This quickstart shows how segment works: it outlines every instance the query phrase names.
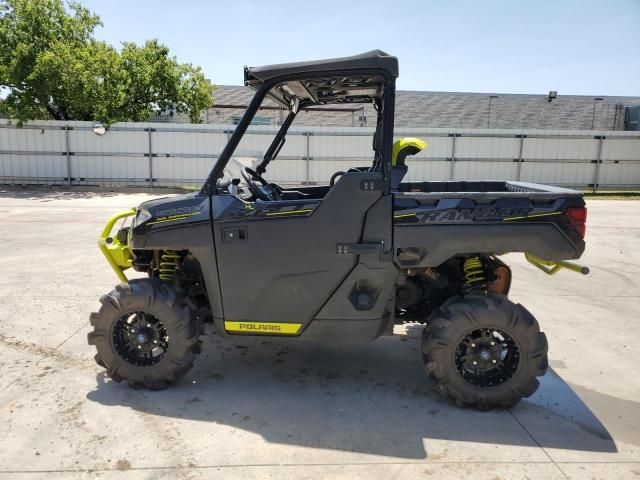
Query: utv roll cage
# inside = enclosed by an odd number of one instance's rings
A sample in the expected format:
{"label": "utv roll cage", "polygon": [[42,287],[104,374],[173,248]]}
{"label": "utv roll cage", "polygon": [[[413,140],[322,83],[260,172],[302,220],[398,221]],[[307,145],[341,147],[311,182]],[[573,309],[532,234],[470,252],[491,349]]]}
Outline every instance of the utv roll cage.
{"label": "utv roll cage", "polygon": [[267,96],[290,112],[286,118],[257,168],[258,173],[264,173],[270,161],[274,159],[284,145],[287,131],[300,111],[316,106],[331,104],[372,103],[378,112],[373,144],[375,155],[371,171],[383,171],[385,193],[389,193],[394,123],[395,93],[395,80],[398,76],[398,59],[380,50],[373,50],[359,55],[318,61],[300,62],[244,68],[244,84],[257,91],[202,187],[202,192],[209,194],[216,193],[218,179],[222,177],[224,169],[247,130],[254,116]]}

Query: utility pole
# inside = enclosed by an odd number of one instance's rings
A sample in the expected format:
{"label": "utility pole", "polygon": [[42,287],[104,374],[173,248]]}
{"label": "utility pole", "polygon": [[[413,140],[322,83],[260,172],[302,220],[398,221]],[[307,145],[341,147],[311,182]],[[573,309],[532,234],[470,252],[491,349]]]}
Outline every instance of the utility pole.
{"label": "utility pole", "polygon": [[490,128],[491,108],[492,102],[493,99],[497,99],[499,97],[496,95],[491,95],[489,98],[488,112],[487,121],[487,128]]}
{"label": "utility pole", "polygon": [[594,128],[595,123],[595,119],[596,103],[599,101],[603,101],[604,99],[600,97],[595,97],[597,98],[594,98],[593,106],[592,121],[591,130],[595,129]]}

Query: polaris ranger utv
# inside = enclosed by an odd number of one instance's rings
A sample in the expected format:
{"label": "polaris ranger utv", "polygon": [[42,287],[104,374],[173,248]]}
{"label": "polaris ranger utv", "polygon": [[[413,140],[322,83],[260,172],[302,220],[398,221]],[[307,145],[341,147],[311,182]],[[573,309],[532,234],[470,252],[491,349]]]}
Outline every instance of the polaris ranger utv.
{"label": "polaris ranger utv", "polygon": [[[503,181],[401,182],[408,168],[406,157],[427,146],[419,139],[394,140],[395,81],[398,74],[398,60],[382,51],[372,51],[355,57],[245,68],[245,84],[257,92],[199,192],[149,201],[110,219],[98,244],[122,283],[102,298],[100,311],[91,314],[88,341],[97,348],[96,360],[112,379],[157,390],[177,381],[190,369],[201,348],[199,337],[206,322],[212,323],[217,335],[224,337],[267,336],[330,342],[370,341],[382,335],[392,335],[396,323],[423,322],[422,355],[424,365],[440,393],[460,405],[485,409],[510,407],[537,390],[538,378],[547,370],[547,341],[530,311],[508,299],[512,271],[498,256],[508,252],[525,252],[529,261],[550,274],[563,267],[584,273],[588,270],[565,260],[578,258],[583,254],[586,211],[580,192],[542,185]],[[378,112],[371,164],[333,173],[325,186],[283,187],[264,179],[285,142],[287,130],[300,112],[322,105],[372,103]],[[244,166],[236,178],[226,167],[266,96],[290,112],[258,165]],[[131,224],[110,236],[117,220],[131,216]],[[128,267],[149,276],[129,281],[123,273]]]}

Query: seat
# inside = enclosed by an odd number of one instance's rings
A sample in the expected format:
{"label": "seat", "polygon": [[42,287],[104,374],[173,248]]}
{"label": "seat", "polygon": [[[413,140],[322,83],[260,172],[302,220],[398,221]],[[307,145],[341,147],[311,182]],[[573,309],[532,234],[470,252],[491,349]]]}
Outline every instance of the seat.
{"label": "seat", "polygon": [[425,149],[428,145],[424,140],[412,137],[408,137],[397,140],[393,145],[392,152],[391,185],[391,189],[396,191],[399,187],[408,170],[408,168],[405,162],[407,156],[414,155]]}

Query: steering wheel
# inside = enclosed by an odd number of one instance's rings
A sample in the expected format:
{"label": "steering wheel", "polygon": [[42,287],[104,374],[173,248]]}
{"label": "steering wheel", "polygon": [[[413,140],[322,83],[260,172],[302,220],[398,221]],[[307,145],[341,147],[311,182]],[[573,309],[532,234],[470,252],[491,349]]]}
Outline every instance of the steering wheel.
{"label": "steering wheel", "polygon": [[275,187],[269,183],[259,174],[249,167],[244,166],[241,171],[242,176],[246,182],[251,193],[258,199],[265,201],[281,200],[281,196]]}

